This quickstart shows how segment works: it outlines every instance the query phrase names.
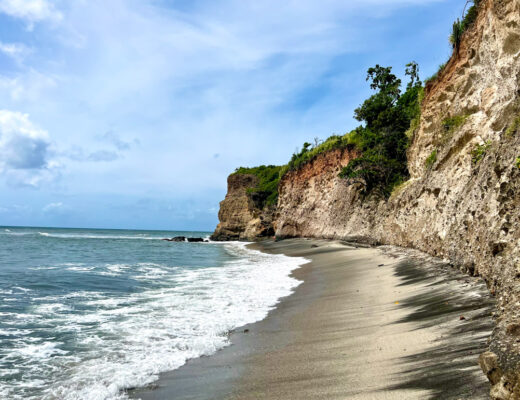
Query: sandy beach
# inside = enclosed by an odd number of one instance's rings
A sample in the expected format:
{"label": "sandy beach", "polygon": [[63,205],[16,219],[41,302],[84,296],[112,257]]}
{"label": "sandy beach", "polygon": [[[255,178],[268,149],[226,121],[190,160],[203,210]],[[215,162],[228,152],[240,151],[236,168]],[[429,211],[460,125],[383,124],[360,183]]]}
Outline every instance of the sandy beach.
{"label": "sandy beach", "polygon": [[478,279],[461,274],[455,268],[419,255],[392,248],[366,248],[333,241],[295,239],[278,242],[263,242],[252,246],[264,251],[308,258],[310,262],[294,272],[294,277],[304,282],[262,321],[244,327],[230,334],[232,345],[210,356],[192,360],[178,370],[163,374],[152,387],[131,391],[131,398],[144,400],[233,399],[365,399],[369,400],[414,399],[488,399],[489,385],[477,362],[478,355],[485,350],[487,339],[493,327],[491,314],[495,306],[484,284]]}

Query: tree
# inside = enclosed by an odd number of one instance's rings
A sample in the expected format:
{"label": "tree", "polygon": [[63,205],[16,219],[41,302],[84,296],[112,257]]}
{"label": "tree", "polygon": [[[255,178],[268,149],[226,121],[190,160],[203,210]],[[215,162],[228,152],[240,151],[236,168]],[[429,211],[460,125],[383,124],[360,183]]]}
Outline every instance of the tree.
{"label": "tree", "polygon": [[394,75],[391,67],[382,67],[378,65],[368,70],[367,81],[371,81],[370,87],[377,92],[355,110],[355,118],[365,123],[350,133],[350,140],[361,151],[361,156],[353,160],[341,171],[340,176],[347,179],[348,184],[358,183],[362,185],[367,193],[377,190],[387,197],[391,192],[392,188],[408,177],[406,150],[408,146],[406,131],[410,126],[410,121],[420,113],[419,96],[422,86],[419,76],[419,68],[417,63],[413,62],[406,65],[406,75],[411,77],[406,92],[401,95],[401,80]]}
{"label": "tree", "polygon": [[408,90],[414,87],[415,86],[422,86],[422,83],[419,76],[419,65],[414,60],[406,65],[405,75],[410,76],[410,81],[407,86]]}

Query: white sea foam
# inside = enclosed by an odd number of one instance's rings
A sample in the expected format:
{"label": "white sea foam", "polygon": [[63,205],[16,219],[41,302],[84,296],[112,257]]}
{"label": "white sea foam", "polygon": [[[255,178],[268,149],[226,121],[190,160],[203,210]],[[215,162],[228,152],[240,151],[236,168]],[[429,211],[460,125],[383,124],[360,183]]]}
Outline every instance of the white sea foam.
{"label": "white sea foam", "polygon": [[2,232],[0,232],[0,234],[4,235],[15,236],[21,236],[34,235],[34,232],[27,231],[17,232],[12,232],[11,230],[7,229],[6,229]]}
{"label": "white sea foam", "polygon": [[60,268],[57,266],[40,266],[42,267],[38,267],[28,268],[31,270],[36,270],[34,271],[43,270],[52,270]]}
{"label": "white sea foam", "polygon": [[95,269],[95,266],[81,266],[77,265],[75,266],[71,266],[65,269],[69,270],[67,271],[84,272],[89,272]]}
{"label": "white sea foam", "polygon": [[19,291],[26,292],[24,293],[28,292],[30,292],[33,290],[31,289],[26,288],[22,287],[16,286],[12,288],[15,289]]}
{"label": "white sea foam", "polygon": [[[71,298],[82,312],[73,311],[50,295],[47,302],[34,307],[32,318],[46,317],[45,321],[53,328],[45,328],[50,335],[73,334],[77,343],[83,350],[78,355],[67,353],[60,341],[50,338],[32,343],[30,336],[23,336],[9,356],[17,358],[19,365],[31,366],[31,370],[24,373],[25,379],[9,387],[0,385],[0,394],[8,393],[9,399],[80,400],[118,400],[127,398],[122,389],[146,385],[157,379],[159,373],[180,367],[190,358],[211,354],[229,344],[228,332],[240,326],[263,319],[282,297],[289,295],[299,283],[289,273],[307,260],[300,258],[292,258],[281,255],[270,255],[247,249],[243,243],[221,244],[234,259],[219,267],[185,269],[153,263],[141,263],[132,267],[138,278],[161,283],[160,287],[151,286],[146,291],[111,297],[104,293],[78,292],[61,297],[61,302]],[[121,264],[105,264],[104,269],[113,273],[122,273],[128,266]],[[30,384],[43,388],[36,397],[33,393]],[[164,286],[164,282],[171,282],[171,286]]]}
{"label": "white sea foam", "polygon": [[34,360],[49,358],[54,355],[61,354],[67,354],[67,351],[61,350],[58,346],[64,344],[57,342],[44,342],[42,343],[29,345],[25,344],[24,346],[14,350],[13,355],[21,355],[27,358]]}
{"label": "white sea foam", "polygon": [[87,239],[122,240],[162,240],[162,237],[153,237],[141,235],[118,235],[96,234],[69,234],[59,233],[37,232],[41,236],[50,238],[69,239]]}
{"label": "white sea foam", "polygon": [[32,333],[33,331],[26,329],[0,329],[0,336],[13,336],[28,335]]}
{"label": "white sea foam", "polygon": [[47,303],[45,304],[41,304],[33,308],[34,312],[34,313],[48,316],[51,314],[53,314],[65,311],[71,311],[72,309],[71,307],[62,303]]}

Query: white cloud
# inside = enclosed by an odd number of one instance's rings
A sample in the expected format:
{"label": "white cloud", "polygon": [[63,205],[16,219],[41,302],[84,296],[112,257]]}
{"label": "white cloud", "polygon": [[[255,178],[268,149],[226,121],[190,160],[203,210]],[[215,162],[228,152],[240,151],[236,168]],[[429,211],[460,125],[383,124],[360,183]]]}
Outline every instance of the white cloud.
{"label": "white cloud", "polygon": [[50,203],[45,206],[44,206],[42,210],[45,212],[52,212],[63,208],[63,206],[64,206],[62,202],[53,202],[55,203]]}
{"label": "white cloud", "polygon": [[55,161],[49,160],[50,146],[50,140],[47,132],[35,126],[30,120],[27,114],[5,110],[0,110],[0,173],[3,173],[7,178],[8,183],[15,186],[25,186],[38,187],[43,181],[47,181],[53,177],[60,166]]}
{"label": "white cloud", "polygon": [[62,14],[56,10],[52,3],[46,0],[0,0],[0,12],[1,12],[13,17],[25,20],[31,24],[37,22],[47,20],[54,21],[58,21],[62,19]]}
{"label": "white cloud", "polygon": [[[61,172],[64,192],[77,195],[91,194],[94,199],[105,198],[106,193],[128,196],[152,192],[157,198],[186,199],[210,198],[207,209],[216,204],[225,191],[226,175],[239,165],[286,162],[295,147],[314,136],[324,137],[353,127],[352,111],[370,90],[364,81],[366,69],[374,62],[402,65],[416,54],[417,45],[435,48],[440,36],[430,22],[423,27],[416,20],[429,4],[448,0],[276,0],[167,1],[147,0],[24,0],[0,1],[0,10],[24,22],[10,25],[9,41],[26,43],[31,52],[20,67],[2,70],[0,77],[0,109],[23,110],[52,133],[52,145],[40,144],[40,151],[33,139],[25,139],[40,156],[40,169],[7,168],[0,153],[5,180],[13,185],[42,186]],[[23,23],[58,20],[59,24],[39,24],[36,38],[25,32]],[[22,48],[6,43],[0,51],[14,58],[25,56]],[[434,40],[420,41],[425,31],[436,32]],[[414,35],[407,37],[402,24],[414,25]],[[36,206],[38,210],[55,199],[50,198]],[[405,12],[395,11],[400,7],[411,7]],[[399,53],[407,53],[403,64]],[[39,7],[21,9],[34,3]],[[407,17],[410,12],[416,19],[412,21]]]}
{"label": "white cloud", "polygon": [[11,99],[16,102],[20,102],[27,101],[32,102],[39,101],[49,89],[55,88],[57,84],[56,79],[50,75],[46,75],[34,69],[30,68],[17,74],[12,77],[8,77],[0,75],[0,94]]}
{"label": "white cloud", "polygon": [[15,60],[16,62],[20,63],[26,56],[29,52],[29,50],[24,44],[16,43],[6,43],[0,42],[0,52]]}

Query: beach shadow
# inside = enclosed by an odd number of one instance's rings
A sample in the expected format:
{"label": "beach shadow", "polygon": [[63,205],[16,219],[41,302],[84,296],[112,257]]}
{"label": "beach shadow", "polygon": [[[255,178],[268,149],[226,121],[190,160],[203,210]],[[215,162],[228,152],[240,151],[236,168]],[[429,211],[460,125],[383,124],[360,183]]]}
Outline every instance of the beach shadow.
{"label": "beach shadow", "polygon": [[429,263],[424,261],[406,260],[396,265],[396,273],[403,281],[402,285],[413,284],[423,284],[426,288],[425,292],[405,300],[400,304],[409,309],[410,313],[397,323],[415,322],[419,329],[441,326],[446,333],[437,339],[434,346],[426,351],[403,357],[398,362],[407,367],[397,379],[402,382],[389,389],[423,389],[431,391],[433,399],[453,400],[460,399],[488,399],[490,387],[478,364],[478,355],[487,350],[487,341],[494,327],[492,313],[495,307],[495,302],[488,293],[484,283],[475,278],[468,277],[446,264]]}

